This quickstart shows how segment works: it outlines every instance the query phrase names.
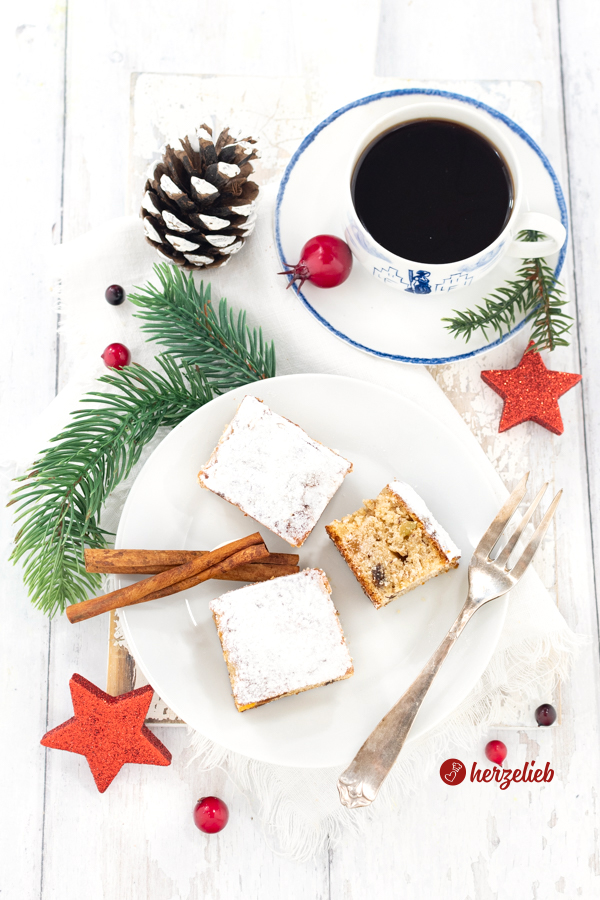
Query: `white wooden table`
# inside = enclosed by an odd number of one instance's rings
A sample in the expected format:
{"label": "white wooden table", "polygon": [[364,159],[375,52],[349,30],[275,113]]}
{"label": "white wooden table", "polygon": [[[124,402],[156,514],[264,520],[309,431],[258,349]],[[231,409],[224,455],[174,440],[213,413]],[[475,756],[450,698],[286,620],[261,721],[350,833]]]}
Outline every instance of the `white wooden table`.
{"label": "white wooden table", "polygon": [[[381,817],[365,837],[345,840],[333,851],[303,865],[282,859],[269,849],[243,798],[218,771],[204,776],[184,767],[182,728],[167,734],[174,761],[169,773],[149,767],[125,769],[106,796],[95,793],[84,758],[44,750],[38,743],[44,732],[71,715],[67,679],[77,670],[103,685],[106,674],[106,624],[95,619],[75,630],[60,619],[50,623],[29,606],[17,571],[6,563],[11,531],[5,514],[1,526],[3,608],[0,631],[2,706],[0,893],[3,898],[195,900],[201,898],[232,900],[361,900],[365,897],[468,900],[600,897],[600,781],[598,629],[593,562],[600,563],[600,352],[600,307],[594,281],[600,236],[599,120],[597,110],[600,7],[589,0],[396,0],[306,1],[256,0],[252,5],[213,3],[202,0],[119,2],[25,0],[4,10],[3,87],[10,106],[3,142],[3,338],[0,359],[0,421],[6,438],[46,407],[68,374],[46,281],[45,249],[128,211],[130,89],[133,72],[304,77],[316,88],[358,96],[372,77],[411,79],[413,84],[518,81],[541,93],[540,141],[557,169],[570,204],[572,245],[564,273],[578,316],[571,347],[552,355],[551,368],[583,372],[583,386],[564,403],[565,433],[560,439],[531,424],[498,436],[499,399],[482,387],[479,370],[515,364],[520,340],[477,360],[433,372],[509,483],[526,458],[536,474],[567,490],[555,527],[538,567],[572,628],[592,637],[562,692],[562,724],[559,728],[500,732],[515,766],[542,753],[557,771],[553,782],[537,790],[470,785],[460,792],[444,787],[437,774],[400,808]],[[195,798],[212,792],[230,804],[231,822],[219,837],[207,840],[194,829],[190,813]]]}

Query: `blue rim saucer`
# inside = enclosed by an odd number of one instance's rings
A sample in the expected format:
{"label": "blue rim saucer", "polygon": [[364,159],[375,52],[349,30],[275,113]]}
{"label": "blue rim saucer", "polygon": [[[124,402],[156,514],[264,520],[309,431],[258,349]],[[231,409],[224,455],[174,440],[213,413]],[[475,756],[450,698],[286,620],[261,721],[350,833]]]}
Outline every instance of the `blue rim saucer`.
{"label": "blue rim saucer", "polygon": [[[528,133],[507,116],[495,109],[473,98],[455,93],[432,89],[416,88],[391,90],[374,94],[361,98],[338,109],[320,123],[304,139],[292,157],[284,173],[278,191],[275,209],[275,238],[278,255],[283,266],[288,265],[282,248],[281,225],[281,215],[289,180],[298,162],[320,133],[343,115],[356,108],[369,105],[383,99],[406,95],[440,97],[464,102],[484,111],[503,123],[535,152],[551,180],[562,223],[568,231],[567,211],[563,193],[556,174],[546,155]],[[294,285],[295,292],[307,310],[329,331],[356,348],[382,358],[415,364],[443,364],[472,358],[504,343],[520,331],[526,323],[526,318],[517,323],[511,331],[493,341],[472,350],[446,356],[410,356],[386,352],[359,342],[335,326],[316,309],[303,291]],[[564,263],[568,238],[568,234],[555,265],[555,276],[559,276]]]}

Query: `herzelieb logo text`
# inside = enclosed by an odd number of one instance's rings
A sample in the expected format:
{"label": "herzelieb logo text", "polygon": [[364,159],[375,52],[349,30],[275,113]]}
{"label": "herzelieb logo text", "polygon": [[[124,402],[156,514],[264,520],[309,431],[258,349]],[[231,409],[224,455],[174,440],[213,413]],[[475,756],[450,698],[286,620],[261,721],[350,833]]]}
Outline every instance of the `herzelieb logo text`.
{"label": "herzelieb logo text", "polygon": [[[554,771],[547,762],[544,769],[535,768],[535,760],[524,764],[523,769],[511,769],[495,766],[491,769],[481,770],[474,761],[470,773],[470,781],[487,783],[492,782],[497,783],[501,790],[506,790],[511,783],[526,782],[530,783],[551,782],[554,776]],[[467,775],[466,765],[460,760],[452,758],[444,761],[440,768],[440,777],[445,784],[454,786],[462,783]]]}

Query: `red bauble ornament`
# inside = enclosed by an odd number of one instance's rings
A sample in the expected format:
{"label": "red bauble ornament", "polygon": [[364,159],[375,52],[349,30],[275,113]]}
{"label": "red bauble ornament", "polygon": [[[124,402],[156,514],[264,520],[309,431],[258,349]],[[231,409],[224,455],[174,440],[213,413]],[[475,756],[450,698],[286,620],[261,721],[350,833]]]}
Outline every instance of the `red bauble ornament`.
{"label": "red bauble ornament", "polygon": [[556,721],[557,713],[554,707],[549,704],[543,704],[537,708],[535,712],[535,718],[539,726],[550,726]]}
{"label": "red bauble ornament", "polygon": [[487,370],[481,372],[481,379],[505,400],[499,428],[500,433],[526,421],[534,421],[555,434],[563,434],[564,428],[557,399],[581,380],[581,375],[548,370],[538,352],[526,350],[520,362],[516,368],[505,370]]}
{"label": "red bauble ornament", "polygon": [[307,241],[301,251],[299,263],[288,267],[280,274],[293,275],[288,284],[288,288],[298,280],[300,289],[307,280],[319,288],[330,288],[340,285],[349,277],[352,267],[352,253],[347,243],[335,236],[322,234],[314,237]]}
{"label": "red bauble ornament", "polygon": [[115,342],[106,347],[101,357],[107,367],[112,368],[121,369],[129,364],[131,360],[131,354],[127,347],[121,343]]}
{"label": "red bauble ornament", "polygon": [[507,750],[506,745],[501,741],[497,740],[493,740],[488,742],[485,748],[485,755],[490,761],[498,765],[502,766],[503,762],[507,755]]}
{"label": "red bauble ornament", "polygon": [[109,695],[78,674],[74,674],[69,682],[75,716],[45,734],[41,741],[44,746],[84,755],[87,760],[99,792],[104,792],[125,763],[145,764],[167,766],[171,761],[171,753],[144,724],[145,719],[153,694],[153,688],[149,685],[116,697]]}
{"label": "red bauble ornament", "polygon": [[205,833],[219,833],[226,825],[229,818],[229,811],[227,806],[221,799],[214,796],[208,796],[198,800],[195,806],[193,814],[195,824],[199,829]]}

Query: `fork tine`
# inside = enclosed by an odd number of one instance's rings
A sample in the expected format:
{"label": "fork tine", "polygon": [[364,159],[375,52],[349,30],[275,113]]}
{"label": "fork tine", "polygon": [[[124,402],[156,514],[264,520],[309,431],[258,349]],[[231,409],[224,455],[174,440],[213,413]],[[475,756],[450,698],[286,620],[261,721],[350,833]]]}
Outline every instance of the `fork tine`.
{"label": "fork tine", "polygon": [[526,491],[527,481],[530,473],[527,472],[513,491],[481,539],[475,550],[475,554],[482,553],[488,556],[507,525],[510,519],[519,505]]}
{"label": "fork tine", "polygon": [[510,572],[513,578],[517,580],[522,576],[532,560],[537,550],[542,542],[553,516],[562,494],[562,490],[560,490],[553,499],[548,509],[530,541],[519,560]]}
{"label": "fork tine", "polygon": [[542,487],[528,509],[524,514],[522,519],[504,548],[495,561],[497,565],[504,566],[508,563],[509,558],[518,541],[542,498],[548,486],[548,481]]}

